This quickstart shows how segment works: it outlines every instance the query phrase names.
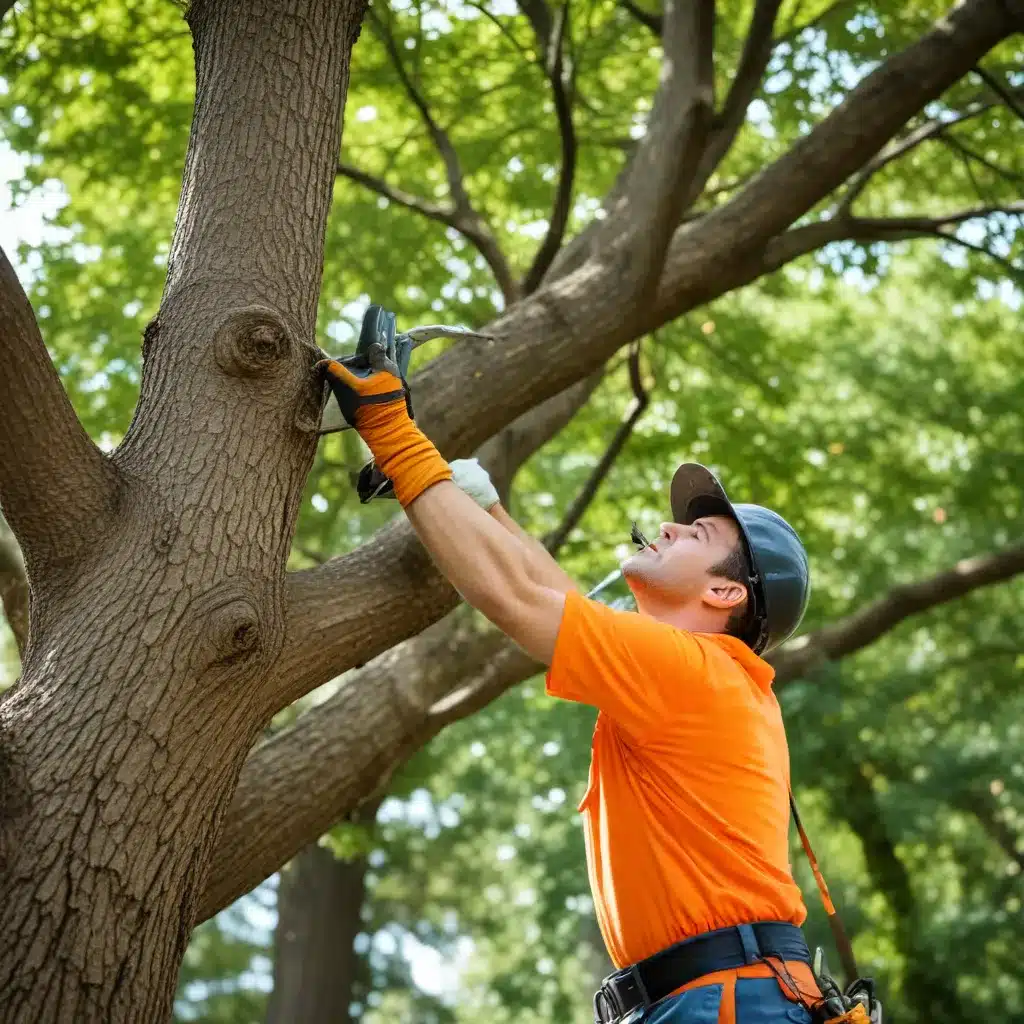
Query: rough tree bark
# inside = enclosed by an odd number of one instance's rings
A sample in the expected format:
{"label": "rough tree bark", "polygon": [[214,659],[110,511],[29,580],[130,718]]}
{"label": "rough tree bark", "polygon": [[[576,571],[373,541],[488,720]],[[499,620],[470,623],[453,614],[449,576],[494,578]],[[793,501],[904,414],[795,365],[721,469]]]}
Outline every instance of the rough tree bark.
{"label": "rough tree bark", "polygon": [[169,1013],[180,960],[191,933],[216,831],[248,748],[276,706],[265,684],[285,637],[285,567],[301,489],[315,450],[322,391],[311,370],[319,352],[313,342],[326,220],[331,198],[350,54],[362,16],[363,0],[294,0],[280,4],[198,0],[187,11],[196,55],[197,94],[180,207],[160,311],[146,332],[141,398],[125,442],[109,459],[90,444],[70,409],[9,264],[4,259],[0,343],[6,375],[0,450],[0,486],[5,514],[23,549],[33,594],[30,635],[20,682],[0,703],[0,907],[0,1020],[18,1022],[160,1021]]}
{"label": "rough tree bark", "polygon": [[[284,568],[304,478],[313,457],[322,390],[310,372],[325,223],[336,165],[349,56],[362,14],[362,0],[291,0],[281,3],[195,0],[188,13],[196,51],[196,107],[164,298],[145,339],[142,395],[125,443],[108,459],[88,441],[62,391],[29,308],[6,260],[0,269],[0,502],[24,554],[32,601],[22,678],[0,707],[0,1020],[159,1020],[168,1013],[177,968],[201,900],[204,915],[271,872],[377,787],[404,753],[529,668],[499,644],[481,674],[455,693],[421,674],[350,699],[348,788],[294,819],[283,814],[302,794],[275,784],[290,776],[271,740],[251,758],[220,842],[221,826],[248,749],[271,714],[326,680],[375,657],[439,619],[454,601],[406,525],[398,522],[355,553],[287,578]],[[1021,11],[1001,0],[970,0],[957,6],[918,42],[885,61],[791,150],[715,210],[675,226],[707,169],[706,153],[730,118],[711,117],[711,4],[668,1],[661,27],[668,60],[648,127],[606,219],[489,328],[494,342],[456,344],[415,378],[420,422],[449,458],[466,455],[531,408],[596,372],[618,348],[672,318],[834,240],[934,236],[963,218],[862,221],[847,207],[831,218],[793,225],[867,166],[910,119],[1023,22]],[[271,784],[259,801],[273,821],[265,836],[251,830],[253,781]],[[397,720],[402,728],[365,754],[371,723]],[[775,5],[766,3],[751,23],[770,33]],[[748,66],[761,66],[765,47],[753,39]],[[310,722],[327,724],[338,709],[324,706]],[[219,863],[206,881],[215,844]]]}
{"label": "rough tree bark", "polygon": [[0,513],[0,601],[8,624],[13,634],[18,652],[22,653],[27,641],[29,621],[29,592],[23,557],[12,532]]}

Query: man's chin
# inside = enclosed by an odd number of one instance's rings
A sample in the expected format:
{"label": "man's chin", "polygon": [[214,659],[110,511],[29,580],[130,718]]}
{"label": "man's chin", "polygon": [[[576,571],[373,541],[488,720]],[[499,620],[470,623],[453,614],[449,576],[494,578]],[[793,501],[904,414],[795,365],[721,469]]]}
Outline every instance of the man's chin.
{"label": "man's chin", "polygon": [[644,552],[638,552],[625,559],[620,565],[620,569],[627,582],[634,581],[640,582],[645,575],[644,560]]}

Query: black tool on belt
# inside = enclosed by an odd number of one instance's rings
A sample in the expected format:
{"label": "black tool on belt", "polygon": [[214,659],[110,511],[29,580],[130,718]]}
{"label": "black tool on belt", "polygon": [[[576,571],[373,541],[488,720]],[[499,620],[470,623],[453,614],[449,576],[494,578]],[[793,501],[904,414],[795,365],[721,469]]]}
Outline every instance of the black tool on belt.
{"label": "black tool on belt", "polygon": [[647,1009],[679,988],[707,974],[761,962],[767,958],[783,961],[799,961],[810,965],[810,954],[801,930],[792,924],[777,922],[762,922],[712,931],[669,947],[648,958],[606,977],[594,998],[595,1024],[628,1024],[642,1020]]}

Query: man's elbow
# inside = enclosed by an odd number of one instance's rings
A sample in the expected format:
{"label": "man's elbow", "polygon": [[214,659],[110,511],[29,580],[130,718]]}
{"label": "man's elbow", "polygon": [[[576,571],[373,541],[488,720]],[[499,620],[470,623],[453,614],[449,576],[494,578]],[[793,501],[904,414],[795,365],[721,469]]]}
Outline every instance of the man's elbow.
{"label": "man's elbow", "polygon": [[552,662],[565,602],[565,594],[527,580],[523,587],[511,587],[493,601],[489,609],[479,609],[488,619],[529,655],[546,667]]}

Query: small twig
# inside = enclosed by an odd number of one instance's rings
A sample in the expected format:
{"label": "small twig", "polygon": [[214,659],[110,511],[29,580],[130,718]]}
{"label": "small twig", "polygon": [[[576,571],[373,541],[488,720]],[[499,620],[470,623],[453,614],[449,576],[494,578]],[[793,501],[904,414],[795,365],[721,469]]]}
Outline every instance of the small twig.
{"label": "small twig", "polygon": [[522,289],[524,294],[531,294],[539,286],[561,247],[571,210],[577,152],[577,143],[573,119],[571,98],[566,87],[564,63],[564,43],[568,34],[569,12],[569,0],[565,0],[554,26],[544,59],[544,70],[550,84],[560,133],[561,147],[561,165],[558,185],[546,234],[523,280]]}
{"label": "small twig", "polygon": [[637,21],[658,37],[662,37],[664,19],[662,15],[646,11],[640,7],[632,0],[619,0],[619,5]]}
{"label": "small twig", "polygon": [[1014,93],[1002,82],[979,64],[974,67],[974,71],[990,89],[998,95],[1009,109],[1024,123],[1024,107]]}
{"label": "small twig", "polygon": [[499,31],[526,61],[532,61],[532,56],[527,48],[516,39],[514,35],[504,23],[483,4],[473,2],[469,0],[469,5],[477,10],[497,27]]}
{"label": "small twig", "polygon": [[946,133],[939,136],[939,141],[956,150],[964,157],[979,163],[998,176],[1015,183],[1024,183],[1024,176],[1001,166],[988,159],[985,155],[977,152],[950,133]]}
{"label": "small twig", "polygon": [[628,363],[630,382],[634,397],[633,405],[627,418],[621,423],[607,448],[580,491],[567,510],[560,524],[544,538],[543,544],[553,556],[563,545],[586,511],[649,404],[649,393],[643,383],[640,363],[641,343],[638,339],[631,345]]}
{"label": "small twig", "polygon": [[944,120],[937,119],[928,121],[916,128],[901,139],[894,140],[865,165],[861,172],[854,178],[843,195],[836,209],[836,215],[841,216],[850,211],[853,204],[866,187],[872,177],[886,166],[928,140],[941,136],[951,128],[992,108],[994,103],[979,103],[969,107],[955,116]]}
{"label": "small twig", "polygon": [[407,192],[346,162],[338,162],[337,173],[363,186],[397,204],[450,226],[455,226],[456,215],[453,208],[426,199]]}
{"label": "small twig", "polygon": [[403,59],[393,35],[373,7],[369,7],[367,18],[373,23],[387,50],[399,79],[411,101],[418,110],[445,165],[449,188],[456,209],[469,206],[469,198],[464,189],[462,169],[456,152],[450,139],[434,118],[425,99],[412,81],[405,67]]}
{"label": "small twig", "polygon": [[[464,177],[457,152],[448,134],[435,120],[425,99],[411,79],[404,65],[401,53],[393,35],[381,17],[370,7],[367,15],[384,44],[406,94],[417,109],[444,164],[452,206],[452,221],[446,221],[473,243],[490,267],[507,303],[511,304],[519,296],[519,288],[506,258],[489,224],[473,204],[465,188]],[[417,205],[403,204],[412,209],[419,209],[426,200]]]}
{"label": "small twig", "polygon": [[949,229],[970,220],[981,219],[995,214],[1020,215],[1024,212],[1024,202],[993,206],[987,206],[964,210],[938,218],[917,217],[895,218],[847,218],[839,222],[844,229],[835,239],[848,238],[859,241],[897,241],[930,236],[983,255],[1000,265],[1017,283],[1024,283],[1024,271],[1009,259],[996,253],[982,245],[966,240]]}

